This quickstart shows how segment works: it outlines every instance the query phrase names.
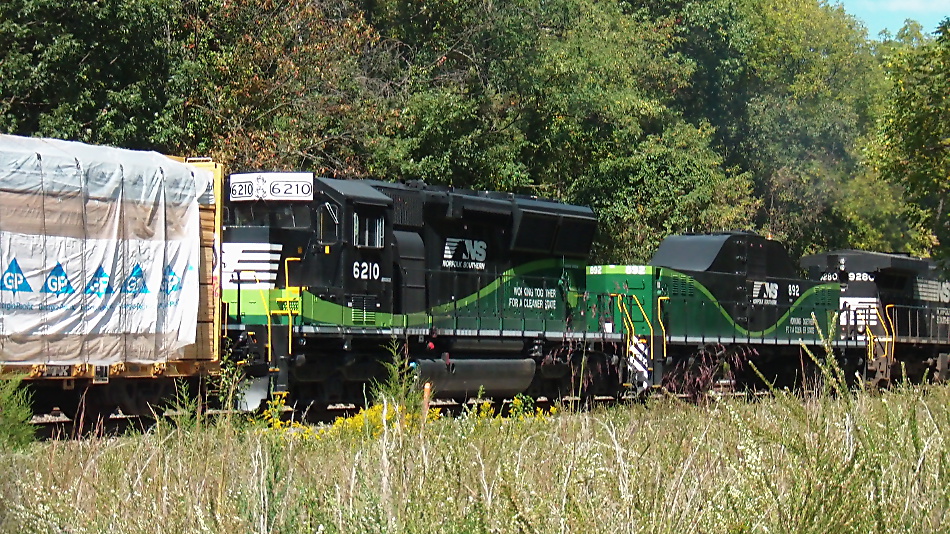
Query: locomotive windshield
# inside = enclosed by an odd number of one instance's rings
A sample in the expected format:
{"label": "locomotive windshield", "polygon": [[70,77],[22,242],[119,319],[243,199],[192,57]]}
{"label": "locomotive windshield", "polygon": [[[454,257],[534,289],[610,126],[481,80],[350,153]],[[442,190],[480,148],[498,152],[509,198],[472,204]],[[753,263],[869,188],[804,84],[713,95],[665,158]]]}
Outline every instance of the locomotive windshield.
{"label": "locomotive windshield", "polygon": [[233,203],[227,216],[232,226],[259,227],[300,228],[309,228],[311,224],[311,216],[309,206],[305,204],[293,203],[270,204],[265,202],[248,202],[246,203]]}

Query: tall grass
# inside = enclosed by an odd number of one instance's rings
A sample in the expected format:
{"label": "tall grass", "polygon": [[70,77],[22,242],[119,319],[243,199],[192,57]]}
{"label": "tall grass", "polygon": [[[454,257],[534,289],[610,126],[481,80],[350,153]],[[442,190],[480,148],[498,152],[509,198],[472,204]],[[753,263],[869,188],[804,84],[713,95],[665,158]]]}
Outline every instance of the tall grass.
{"label": "tall grass", "polygon": [[457,418],[440,418],[420,427],[381,417],[381,427],[364,423],[299,439],[251,425],[202,419],[200,424],[161,423],[146,433],[113,438],[37,443],[24,452],[0,452],[0,532],[131,533],[183,532],[238,533],[294,533],[405,532],[409,533],[772,532],[941,532],[950,530],[950,442],[950,389],[944,386],[900,387],[883,393],[859,391],[852,395],[803,396],[780,392],[756,402],[725,398],[703,407],[665,399],[589,412],[542,417],[493,418],[472,410]]}
{"label": "tall grass", "polygon": [[21,385],[24,377],[17,375],[8,375],[0,377],[0,449],[17,450],[25,448],[34,440],[34,429],[31,423],[32,413],[30,392]]}

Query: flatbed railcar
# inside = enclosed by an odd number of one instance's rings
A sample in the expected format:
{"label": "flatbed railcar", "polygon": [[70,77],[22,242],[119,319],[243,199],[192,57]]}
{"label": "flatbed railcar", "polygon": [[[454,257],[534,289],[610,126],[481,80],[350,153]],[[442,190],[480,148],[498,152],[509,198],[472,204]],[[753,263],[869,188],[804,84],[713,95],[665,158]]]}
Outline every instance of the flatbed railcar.
{"label": "flatbed railcar", "polygon": [[151,152],[134,151],[65,141],[0,135],[0,371],[25,377],[36,411],[44,413],[57,407],[68,415],[75,415],[83,403],[92,411],[109,412],[119,407],[126,415],[148,415],[175,394],[176,381],[195,384],[218,372],[221,336],[216,251],[220,221],[220,190],[224,167],[209,160],[186,161]]}

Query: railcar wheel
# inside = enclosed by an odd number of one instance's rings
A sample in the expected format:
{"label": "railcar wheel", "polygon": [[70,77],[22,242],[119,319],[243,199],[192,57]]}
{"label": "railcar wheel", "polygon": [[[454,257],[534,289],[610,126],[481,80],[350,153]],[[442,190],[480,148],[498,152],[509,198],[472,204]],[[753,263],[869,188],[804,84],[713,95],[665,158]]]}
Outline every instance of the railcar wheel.
{"label": "railcar wheel", "polygon": [[148,378],[146,379],[123,379],[113,380],[109,385],[114,401],[123,414],[128,416],[145,417],[161,416],[170,404],[176,401],[176,386],[172,379],[164,378]]}
{"label": "railcar wheel", "polygon": [[105,422],[117,408],[103,387],[88,384],[83,388],[78,387],[65,397],[59,407],[61,412],[72,421],[73,433],[78,436],[82,436],[101,431],[104,427]]}

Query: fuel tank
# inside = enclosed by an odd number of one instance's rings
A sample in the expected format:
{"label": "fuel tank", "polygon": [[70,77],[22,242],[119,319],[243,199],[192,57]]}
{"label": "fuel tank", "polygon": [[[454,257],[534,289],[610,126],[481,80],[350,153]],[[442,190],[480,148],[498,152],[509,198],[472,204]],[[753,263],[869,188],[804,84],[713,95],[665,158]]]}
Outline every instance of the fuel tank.
{"label": "fuel tank", "polygon": [[421,359],[416,361],[417,371],[421,382],[428,382],[432,384],[434,397],[455,398],[475,396],[481,388],[483,395],[491,397],[511,397],[526,390],[534,378],[536,367],[535,361],[531,359],[454,359],[447,362],[442,359]]}

